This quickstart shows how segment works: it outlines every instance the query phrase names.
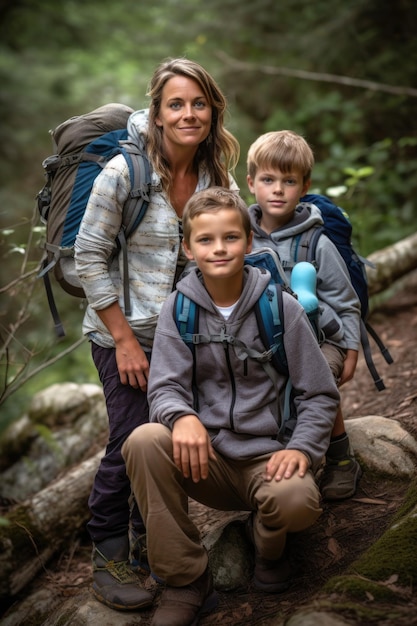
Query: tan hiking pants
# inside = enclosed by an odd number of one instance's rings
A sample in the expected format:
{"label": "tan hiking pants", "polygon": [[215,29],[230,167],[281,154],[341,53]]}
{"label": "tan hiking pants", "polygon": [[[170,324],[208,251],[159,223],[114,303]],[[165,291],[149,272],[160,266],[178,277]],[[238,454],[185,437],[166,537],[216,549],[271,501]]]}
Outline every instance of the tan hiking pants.
{"label": "tan hiking pants", "polygon": [[285,547],[287,532],[297,532],[305,529],[314,523],[321,513],[319,491],[310,471],[302,478],[294,474],[290,479],[267,482],[262,478],[269,455],[247,460],[233,461],[217,454],[217,461],[209,461],[209,477],[194,484],[191,479],[185,479],[173,462],[171,431],[163,425],[151,423],[142,425],[134,430],[123,445],[122,452],[134,494],[146,527],[148,556],[152,572],[173,586],[183,586],[191,583],[203,573],[207,565],[207,554],[201,543],[198,529],[188,516],[188,497],[214,508],[222,510],[255,511],[254,526],[254,539],[259,555],[269,559],[279,559]]}

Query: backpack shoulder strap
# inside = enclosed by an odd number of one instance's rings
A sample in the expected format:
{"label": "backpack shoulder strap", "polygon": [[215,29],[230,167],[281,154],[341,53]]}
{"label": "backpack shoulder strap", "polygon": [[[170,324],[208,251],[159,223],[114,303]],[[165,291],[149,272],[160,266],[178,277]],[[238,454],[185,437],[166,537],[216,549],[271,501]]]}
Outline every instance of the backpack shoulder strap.
{"label": "backpack shoulder strap", "polygon": [[125,313],[128,318],[131,314],[131,307],[129,283],[129,271],[127,249],[127,240],[139,225],[145,214],[149,204],[150,199],[151,181],[151,169],[147,156],[142,152],[132,152],[121,145],[121,152],[125,158],[129,168],[129,175],[131,183],[131,190],[128,198],[123,208],[122,225],[117,237],[117,241],[118,245],[122,251],[122,258],[124,282],[124,299]]}
{"label": "backpack shoulder strap", "polygon": [[198,399],[198,395],[196,381],[196,364],[195,345],[193,341],[194,334],[198,332],[199,312],[199,308],[196,303],[182,293],[177,291],[175,299],[173,311],[176,324],[181,337],[191,350],[193,358],[192,375],[193,408],[197,411],[199,406]]}
{"label": "backpack shoulder strap", "polygon": [[375,330],[368,321],[364,321],[361,317],[360,322],[360,327],[361,343],[366,364],[378,391],[382,391],[385,389],[385,385],[375,366],[372,355],[368,334],[373,338],[386,362],[389,364],[393,364],[393,359],[387,347],[385,346]]}
{"label": "backpack shoulder strap", "polygon": [[284,376],[288,376],[287,362],[283,340],[284,330],[282,291],[282,285],[271,282],[258,300],[255,307],[255,312],[260,335],[266,349],[272,351],[272,357],[271,361],[276,370]]}
{"label": "backpack shoulder strap", "polygon": [[195,302],[186,296],[181,292],[177,291],[175,299],[174,310],[174,314],[177,327],[181,337],[183,340],[190,348],[193,353],[195,352],[195,345],[193,339],[198,330],[198,323],[199,309]]}
{"label": "backpack shoulder strap", "polygon": [[313,226],[296,236],[294,250],[294,262],[306,261],[315,265],[317,243],[319,238],[325,231],[324,226]]}
{"label": "backpack shoulder strap", "polygon": [[128,200],[125,204],[123,211],[123,225],[126,239],[134,232],[144,215],[150,201],[150,195],[152,179],[151,178],[151,169],[149,161],[145,153],[141,151],[134,152],[121,146],[122,153],[126,160],[129,168],[129,173],[131,184],[131,189]]}
{"label": "backpack shoulder strap", "polygon": [[[280,441],[286,442],[290,439],[296,424],[296,414],[293,399],[293,388],[292,383],[289,377],[288,366],[283,340],[284,332],[283,290],[287,290],[280,284],[270,284],[261,296],[256,305],[256,313],[259,331],[264,345],[272,351],[272,357],[271,362],[267,364],[271,370],[275,370],[287,378],[287,380],[283,394],[279,399],[281,420],[278,437]],[[264,364],[264,367],[274,381],[277,377],[270,373]]]}

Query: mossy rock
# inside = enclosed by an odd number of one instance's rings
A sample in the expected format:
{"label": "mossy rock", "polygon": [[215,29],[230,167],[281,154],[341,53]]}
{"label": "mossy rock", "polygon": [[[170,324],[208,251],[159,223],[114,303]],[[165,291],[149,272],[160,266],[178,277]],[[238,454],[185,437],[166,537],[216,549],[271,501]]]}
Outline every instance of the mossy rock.
{"label": "mossy rock", "polygon": [[[384,607],[389,606],[393,615],[397,609],[401,614],[401,606],[408,602],[417,583],[417,563],[415,547],[417,543],[417,485],[413,484],[408,491],[403,504],[394,517],[390,527],[371,547],[350,566],[345,575],[331,578],[322,590],[320,605],[324,607],[326,603],[324,594],[333,596],[332,609],[348,613],[355,613],[357,617],[365,611],[370,622],[382,616],[387,617]],[[357,603],[372,603],[367,608]],[[377,608],[372,602],[379,603]]]}

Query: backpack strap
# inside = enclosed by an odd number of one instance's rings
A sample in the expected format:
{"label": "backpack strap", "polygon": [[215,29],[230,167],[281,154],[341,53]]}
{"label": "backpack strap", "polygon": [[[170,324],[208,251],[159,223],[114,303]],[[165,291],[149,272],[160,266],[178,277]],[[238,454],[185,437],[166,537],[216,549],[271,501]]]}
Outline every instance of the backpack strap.
{"label": "backpack strap", "polygon": [[57,337],[64,337],[65,333],[62,322],[59,315],[54,296],[50,279],[48,268],[48,261],[46,256],[42,263],[42,272],[38,275],[43,277],[44,284],[50,311],[53,319],[55,330]]}
{"label": "backpack strap", "polygon": [[257,302],[255,310],[259,332],[265,347],[270,349],[272,353],[271,361],[266,364],[264,368],[275,383],[277,371],[287,379],[283,397],[279,398],[280,406],[281,422],[277,439],[283,441],[286,437],[290,438],[291,434],[295,427],[296,419],[293,402],[293,387],[289,376],[287,359],[283,340],[284,328],[283,298],[282,294],[285,287],[280,284],[270,283]]}
{"label": "backpack strap", "polygon": [[318,239],[325,231],[323,226],[313,226],[295,237],[294,256],[294,262],[306,261],[312,263],[317,269],[316,262],[316,250]]}
{"label": "backpack strap", "polygon": [[125,204],[123,211],[123,228],[125,233],[126,239],[132,234],[139,224],[143,217],[146,211],[150,201],[150,193],[152,188],[151,169],[149,161],[145,153],[141,151],[136,151],[128,149],[122,146],[122,152],[128,164],[131,184],[131,189],[128,200]]}
{"label": "backpack strap", "polygon": [[122,153],[125,158],[129,168],[129,173],[131,184],[131,189],[128,199],[123,207],[122,226],[117,237],[117,244],[122,252],[122,259],[124,283],[123,287],[124,295],[125,314],[128,318],[132,314],[129,283],[129,270],[127,250],[127,239],[134,231],[138,226],[145,214],[150,201],[151,181],[151,168],[147,157],[142,151],[131,151],[121,146]]}
{"label": "backpack strap", "polygon": [[192,382],[193,402],[193,407],[197,412],[199,407],[198,396],[196,381],[196,361],[195,346],[193,338],[198,329],[199,319],[199,308],[196,303],[187,297],[182,293],[177,291],[173,310],[176,324],[181,337],[191,350],[193,357]]}
{"label": "backpack strap", "polygon": [[381,391],[386,389],[385,385],[375,366],[372,356],[368,333],[370,334],[378,346],[385,361],[389,364],[393,364],[393,359],[388,349],[384,344],[372,326],[361,318],[360,323],[360,327],[361,343],[366,363],[369,371],[374,381],[376,388]]}
{"label": "backpack strap", "polygon": [[284,376],[288,376],[287,360],[283,340],[284,328],[283,317],[282,286],[271,282],[258,300],[255,307],[255,311],[258,327],[262,341],[266,349],[271,352],[271,362],[278,372]]}

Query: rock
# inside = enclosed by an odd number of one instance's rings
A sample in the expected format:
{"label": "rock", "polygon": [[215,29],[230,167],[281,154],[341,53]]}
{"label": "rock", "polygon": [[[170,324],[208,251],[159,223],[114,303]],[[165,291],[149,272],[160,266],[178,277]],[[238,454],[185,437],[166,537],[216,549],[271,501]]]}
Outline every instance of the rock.
{"label": "rock", "polygon": [[32,594],[19,603],[19,605],[7,615],[2,617],[0,621],[2,626],[19,626],[25,624],[30,624],[34,615],[43,616],[50,614],[62,604],[62,599],[55,589],[49,588],[44,588]]}
{"label": "rock", "polygon": [[417,445],[416,440],[394,420],[379,416],[370,415],[345,421],[345,427],[355,453],[359,461],[369,469],[387,475],[400,478],[411,478],[416,475]]}
{"label": "rock", "polygon": [[107,429],[108,425],[107,413],[102,389],[99,385],[66,383],[58,385],[53,385],[34,396],[28,415],[11,427],[2,442],[2,446],[7,446],[7,441],[14,441],[14,457],[19,459],[1,473],[0,497],[14,501],[22,501],[41,490],[63,470],[80,462],[91,447]]}
{"label": "rock", "polygon": [[35,430],[33,425],[28,416],[29,415],[25,415],[18,420],[12,423],[2,435],[0,439],[0,471],[3,471],[10,466],[24,455],[25,455],[31,444],[38,434]]}
{"label": "rock", "polygon": [[334,614],[320,611],[313,611],[309,612],[303,611],[298,613],[285,622],[285,626],[352,626],[351,622],[346,621],[341,617]]}
{"label": "rock", "polygon": [[32,422],[41,424],[50,427],[57,425],[72,423],[80,416],[87,413],[95,406],[97,402],[103,402],[104,400],[102,388],[98,385],[92,384],[79,384],[68,382],[53,385],[37,393],[32,399],[29,409],[29,416]]}
{"label": "rock", "polygon": [[[246,539],[245,528],[245,521],[240,520],[227,523],[221,531],[216,531],[212,534],[207,535],[203,541],[208,551],[209,561],[210,567],[213,574],[213,578],[216,589],[223,591],[230,591],[247,586],[250,582],[250,578],[253,565],[253,548]],[[245,519],[249,516],[247,513],[243,515]]]}
{"label": "rock", "polygon": [[59,612],[51,615],[41,624],[44,626],[54,626],[58,623],[62,626],[86,626],[100,624],[100,626],[134,626],[143,623],[143,619],[140,611],[130,612],[120,612],[107,607],[94,599],[88,591],[76,597],[77,601],[70,599],[60,608]]}

